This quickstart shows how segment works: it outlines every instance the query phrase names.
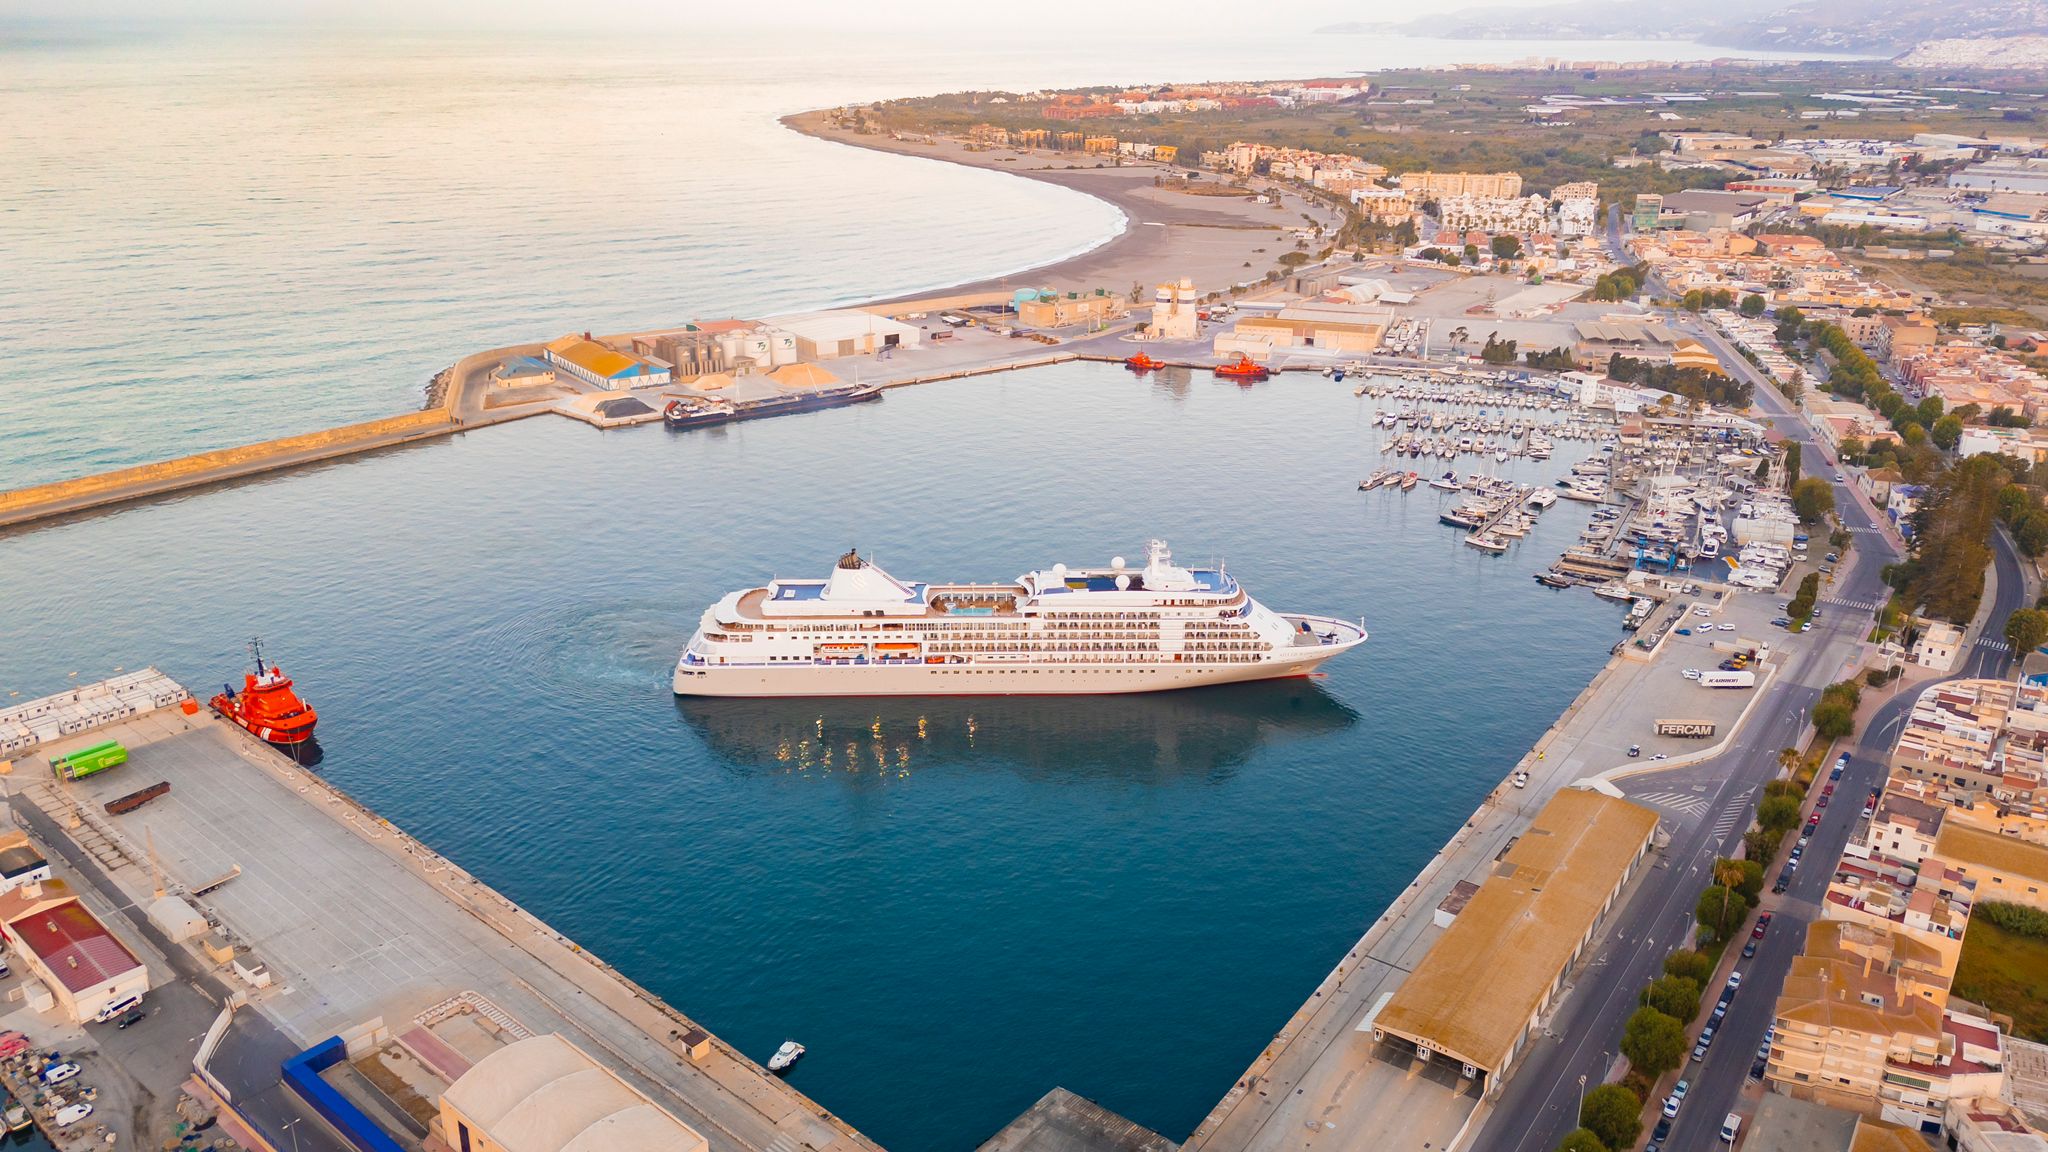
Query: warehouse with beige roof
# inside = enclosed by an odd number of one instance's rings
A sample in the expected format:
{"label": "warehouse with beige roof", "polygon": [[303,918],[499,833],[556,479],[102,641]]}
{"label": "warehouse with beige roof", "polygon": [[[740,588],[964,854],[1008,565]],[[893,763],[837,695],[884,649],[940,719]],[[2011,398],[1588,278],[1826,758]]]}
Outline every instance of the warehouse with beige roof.
{"label": "warehouse with beige roof", "polygon": [[1374,1041],[1410,1048],[1419,1060],[1452,1060],[1481,1096],[1492,1096],[1544,1015],[1553,1008],[1568,974],[1648,852],[1659,818],[1649,809],[1590,791],[1568,788],[1554,796],[1494,864],[1491,873],[1372,1022]]}
{"label": "warehouse with beige roof", "polygon": [[559,1034],[545,1034],[518,1040],[484,1057],[451,1085],[441,1098],[440,1137],[454,1152],[707,1152],[705,1139]]}

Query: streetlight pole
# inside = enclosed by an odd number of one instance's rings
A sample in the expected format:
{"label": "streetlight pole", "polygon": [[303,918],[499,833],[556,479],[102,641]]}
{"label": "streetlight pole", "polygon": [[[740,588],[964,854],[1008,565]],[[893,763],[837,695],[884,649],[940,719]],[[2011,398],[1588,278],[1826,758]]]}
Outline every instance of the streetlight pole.
{"label": "streetlight pole", "polygon": [[1574,1118],[1576,1122],[1583,1117],[1583,1103],[1586,1083],[1588,1078],[1586,1074],[1581,1074],[1578,1076],[1579,1098],[1579,1105],[1578,1116]]}
{"label": "streetlight pole", "polygon": [[291,1135],[292,1139],[294,1152],[299,1152],[299,1145],[296,1134],[296,1126],[303,1122],[303,1117],[299,1119],[295,1119],[283,1125],[283,1129]]}

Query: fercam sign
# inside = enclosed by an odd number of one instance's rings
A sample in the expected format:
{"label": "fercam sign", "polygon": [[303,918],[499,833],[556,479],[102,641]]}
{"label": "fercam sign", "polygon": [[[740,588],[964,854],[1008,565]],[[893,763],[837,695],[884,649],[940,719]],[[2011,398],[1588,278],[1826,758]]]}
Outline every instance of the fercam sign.
{"label": "fercam sign", "polygon": [[1716,724],[1712,721],[1666,719],[1655,721],[1654,731],[1657,735],[1690,738],[1709,738],[1715,734]]}

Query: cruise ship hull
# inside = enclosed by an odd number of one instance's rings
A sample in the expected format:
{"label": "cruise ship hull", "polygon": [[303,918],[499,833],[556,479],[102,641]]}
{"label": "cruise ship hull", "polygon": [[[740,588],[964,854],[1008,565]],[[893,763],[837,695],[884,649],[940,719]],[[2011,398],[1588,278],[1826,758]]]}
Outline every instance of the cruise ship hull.
{"label": "cruise ship hull", "polygon": [[675,695],[694,697],[821,697],[993,695],[1091,695],[1152,692],[1311,675],[1327,661],[1363,643],[1367,635],[1356,623],[1321,617],[1288,616],[1340,637],[1337,641],[1303,644],[1275,652],[1256,662],[1216,664],[1158,663],[1049,665],[982,662],[940,664],[883,662],[767,666],[742,664],[677,666],[672,680]]}

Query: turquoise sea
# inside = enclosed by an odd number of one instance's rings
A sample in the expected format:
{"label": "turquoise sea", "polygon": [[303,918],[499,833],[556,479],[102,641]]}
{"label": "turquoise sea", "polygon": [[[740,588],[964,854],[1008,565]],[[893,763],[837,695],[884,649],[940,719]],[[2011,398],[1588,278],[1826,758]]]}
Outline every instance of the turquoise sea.
{"label": "turquoise sea", "polygon": [[[1074,365],[894,392],[879,404],[677,435],[656,427],[602,434],[552,417],[0,536],[0,700],[153,662],[199,690],[235,674],[256,632],[319,708],[330,777],[759,1058],[790,1036],[811,1046],[794,1082],[896,1151],[955,1152],[979,1142],[1055,1084],[1094,1098],[1177,1139],[1188,1133],[1319,978],[1581,687],[1620,634],[1612,608],[1532,583],[1584,519],[1567,504],[1504,558],[1483,557],[1435,522],[1440,495],[1355,492],[1377,460],[1363,402],[1330,381],[1293,378],[1253,388]],[[779,114],[834,102],[964,87],[1334,73],[1377,65],[1530,55],[1651,56],[1652,48],[1190,34],[1127,45],[1046,39],[708,42],[703,38],[353,39],[307,34],[135,36],[43,30],[0,41],[0,323],[11,353],[0,397],[0,488],[388,413],[414,404],[427,376],[468,349],[517,338],[804,307],[973,279],[1098,243],[1118,225],[1114,210],[1059,188],[807,141],[776,126]],[[1373,640],[1319,679],[1133,699],[678,703],[667,669],[712,598],[772,576],[820,573],[851,544],[908,579],[1006,579],[1030,567],[1135,554],[1157,534],[1185,561],[1220,560],[1268,605],[1366,618]],[[1539,483],[1574,456],[1547,465],[1511,464]]]}

